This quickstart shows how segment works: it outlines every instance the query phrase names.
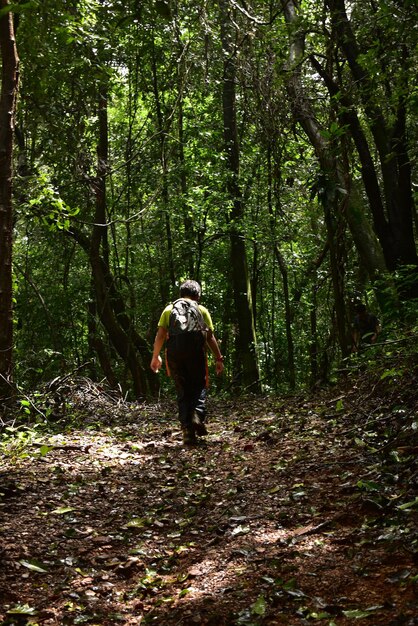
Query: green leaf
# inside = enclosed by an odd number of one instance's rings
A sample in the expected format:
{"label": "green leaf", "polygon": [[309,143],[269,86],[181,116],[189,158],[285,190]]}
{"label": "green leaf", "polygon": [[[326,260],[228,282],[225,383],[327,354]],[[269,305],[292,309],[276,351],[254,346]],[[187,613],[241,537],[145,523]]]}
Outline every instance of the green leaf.
{"label": "green leaf", "polygon": [[147,520],[143,518],[135,518],[126,523],[128,524],[124,527],[129,528],[142,528],[147,525]]}
{"label": "green leaf", "polygon": [[179,597],[183,597],[191,592],[191,589],[190,588],[186,588],[184,589],[179,593]]}
{"label": "green leaf", "polygon": [[380,484],[373,481],[367,481],[359,480],[357,483],[358,488],[363,489],[367,491],[378,491],[382,490],[382,486]]}
{"label": "green leaf", "polygon": [[256,601],[252,606],[251,609],[251,613],[255,615],[264,616],[267,608],[266,601],[264,597],[265,596],[259,596]]}
{"label": "green leaf", "polygon": [[54,449],[54,447],[53,446],[49,446],[45,444],[46,445],[42,445],[39,451],[40,455],[43,457],[50,451]]}
{"label": "green leaf", "polygon": [[[283,583],[283,588],[286,590],[295,589],[296,585],[296,580],[297,579],[293,578]],[[279,585],[279,582],[278,583]]]}
{"label": "green leaf", "polygon": [[8,616],[9,615],[34,615],[36,614],[36,610],[27,604],[22,605],[20,604],[13,607],[7,611]]}
{"label": "green leaf", "polygon": [[412,508],[417,508],[418,506],[418,497],[414,499],[416,500],[410,501],[408,502],[398,506],[397,508],[400,510],[408,510]]}
{"label": "green leaf", "polygon": [[47,570],[45,569],[34,561],[30,562],[31,561],[20,560],[19,563],[26,568],[32,571],[34,571],[40,573],[47,573]]}
{"label": "green leaf", "polygon": [[365,618],[370,617],[370,612],[365,611],[361,610],[348,610],[346,611],[342,611],[343,615],[349,618],[354,619],[361,619]]}
{"label": "green leaf", "polygon": [[381,375],[380,379],[383,380],[388,377],[392,377],[401,376],[403,375],[403,370],[399,370],[395,368],[394,368],[387,370]]}
{"label": "green leaf", "polygon": [[51,512],[54,514],[56,514],[60,515],[65,514],[71,512],[75,510],[73,507],[62,507],[55,509]]}

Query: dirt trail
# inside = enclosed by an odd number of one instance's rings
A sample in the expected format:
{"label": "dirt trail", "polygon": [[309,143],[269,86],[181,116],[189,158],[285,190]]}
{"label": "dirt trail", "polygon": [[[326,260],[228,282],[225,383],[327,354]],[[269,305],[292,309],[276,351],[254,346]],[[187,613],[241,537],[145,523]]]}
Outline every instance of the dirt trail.
{"label": "dirt trail", "polygon": [[[52,449],[34,448],[26,459],[2,459],[0,610],[1,624],[75,625],[154,624],[172,626],[200,624],[208,626],[321,624],[344,626],[365,619],[367,624],[397,626],[418,624],[417,583],[417,470],[409,441],[397,440],[386,450],[382,432],[390,427],[393,408],[384,400],[369,407],[365,400],[370,388],[363,388],[309,398],[263,399],[211,402],[210,434],[205,445],[185,450],[173,415],[174,403],[153,406],[129,405],[96,395],[77,408],[83,427],[45,438]],[[410,416],[416,409],[412,395],[403,406]]]}

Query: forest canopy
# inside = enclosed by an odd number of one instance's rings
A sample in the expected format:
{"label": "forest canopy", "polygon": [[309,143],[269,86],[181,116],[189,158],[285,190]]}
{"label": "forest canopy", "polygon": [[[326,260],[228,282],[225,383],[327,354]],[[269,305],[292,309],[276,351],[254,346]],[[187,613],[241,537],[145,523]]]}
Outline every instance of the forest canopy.
{"label": "forest canopy", "polygon": [[166,381],[149,370],[152,345],[161,308],[177,297],[179,285],[187,277],[202,283],[204,304],[210,309],[225,357],[226,373],[219,385],[229,392],[282,392],[329,380],[351,352],[351,326],[356,302],[364,301],[384,325],[380,341],[394,341],[416,330],[418,287],[417,227],[418,8],[414,0],[253,0],[42,0],[0,2],[2,85],[0,105],[0,388],[3,401],[12,396],[13,387],[32,389],[61,375],[76,372],[118,388],[133,398],[152,397]]}

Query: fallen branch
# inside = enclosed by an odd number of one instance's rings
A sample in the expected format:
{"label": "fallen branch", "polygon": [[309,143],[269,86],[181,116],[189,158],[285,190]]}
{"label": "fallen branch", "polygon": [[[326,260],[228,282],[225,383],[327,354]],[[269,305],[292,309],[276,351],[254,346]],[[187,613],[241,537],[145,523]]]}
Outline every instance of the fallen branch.
{"label": "fallen branch", "polygon": [[345,511],[343,512],[339,512],[338,514],[331,518],[314,526],[311,524],[302,528],[298,529],[293,533],[292,537],[301,537],[316,534],[340,519],[345,515]]}

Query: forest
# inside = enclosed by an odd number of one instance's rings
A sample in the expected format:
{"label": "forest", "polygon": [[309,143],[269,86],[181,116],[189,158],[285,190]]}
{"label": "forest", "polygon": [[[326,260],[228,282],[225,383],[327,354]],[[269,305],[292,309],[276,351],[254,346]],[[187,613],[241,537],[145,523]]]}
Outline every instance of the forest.
{"label": "forest", "polygon": [[150,354],[160,310],[177,296],[179,283],[186,277],[202,282],[204,303],[210,308],[226,357],[225,389],[283,392],[329,380],[350,351],[353,304],[361,299],[384,318],[385,338],[398,338],[397,332],[414,331],[418,290],[416,241],[417,81],[417,8],[413,0],[374,2],[261,2],[250,5],[233,1],[148,2],[62,1],[3,3],[2,163],[0,361],[3,399],[8,397],[9,383],[26,390],[75,370],[95,380],[103,379],[133,399],[154,396],[159,385],[149,368]]}
{"label": "forest", "polygon": [[[0,0],[0,476],[0,622],[6,625],[137,624],[231,626],[317,623],[341,626],[363,619],[374,625],[417,625],[418,420],[416,395],[418,343],[418,4],[407,0]],[[210,357],[209,436],[198,450],[185,450],[178,441],[174,388],[164,369],[156,375],[150,367],[154,339],[162,310],[177,298],[182,281],[193,278],[202,285],[202,303],[210,311],[224,362],[223,376],[215,376],[215,361]],[[381,330],[376,343],[358,351],[353,347],[353,321],[360,302],[378,319]]]}

